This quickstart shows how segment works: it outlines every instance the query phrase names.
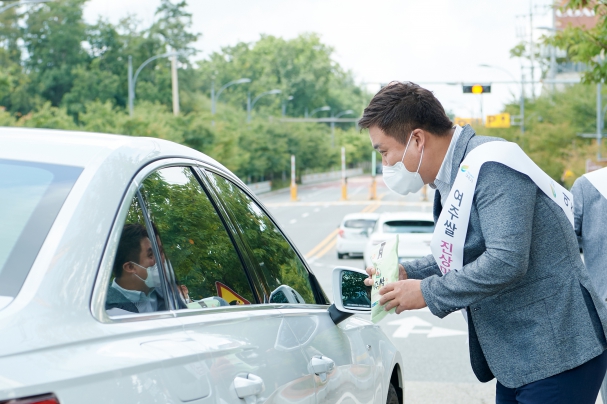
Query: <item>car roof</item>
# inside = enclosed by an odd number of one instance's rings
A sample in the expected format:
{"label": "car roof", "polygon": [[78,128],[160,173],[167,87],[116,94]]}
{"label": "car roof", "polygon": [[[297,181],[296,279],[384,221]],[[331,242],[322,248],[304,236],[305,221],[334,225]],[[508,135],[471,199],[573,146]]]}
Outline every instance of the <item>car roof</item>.
{"label": "car roof", "polygon": [[421,220],[434,221],[433,215],[428,212],[386,212],[380,214],[378,221],[383,223],[384,222],[392,220]]}
{"label": "car roof", "polygon": [[226,169],[213,159],[191,148],[166,140],[155,138],[115,135],[76,131],[6,127],[0,127],[0,159],[6,159],[76,166],[85,168],[97,165],[101,161],[111,157],[123,160],[129,159],[133,164],[144,164],[163,156],[188,157]]}

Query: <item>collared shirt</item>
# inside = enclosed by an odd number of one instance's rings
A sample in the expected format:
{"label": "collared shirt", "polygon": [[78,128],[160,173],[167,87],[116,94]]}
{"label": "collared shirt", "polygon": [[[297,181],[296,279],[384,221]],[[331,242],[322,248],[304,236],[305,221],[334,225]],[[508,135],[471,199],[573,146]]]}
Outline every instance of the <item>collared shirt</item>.
{"label": "collared shirt", "polygon": [[452,137],[446,154],[435,179],[434,182],[429,184],[431,188],[436,189],[439,191],[441,198],[441,205],[444,206],[452,185],[450,184],[452,171],[453,157],[455,146],[459,138],[462,131],[462,127],[458,125],[454,125],[455,130]]}
{"label": "collared shirt", "polygon": [[114,279],[111,286],[117,290],[121,293],[130,301],[137,307],[139,313],[143,313],[154,312],[158,310],[158,305],[156,293],[155,289],[151,290],[148,295],[140,291],[133,290],[129,290],[125,289],[118,285]]}

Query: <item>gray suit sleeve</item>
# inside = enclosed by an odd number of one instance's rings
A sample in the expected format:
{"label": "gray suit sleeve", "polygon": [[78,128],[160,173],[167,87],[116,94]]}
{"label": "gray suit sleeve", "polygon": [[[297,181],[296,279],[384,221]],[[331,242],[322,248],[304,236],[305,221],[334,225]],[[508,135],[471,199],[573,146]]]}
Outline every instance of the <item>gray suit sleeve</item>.
{"label": "gray suit sleeve", "polygon": [[473,204],[477,210],[485,246],[485,251],[475,260],[466,264],[459,272],[452,271],[442,276],[432,276],[421,281],[421,288],[425,301],[432,313],[441,318],[456,310],[469,306],[487,297],[497,293],[527,273],[534,211],[539,188],[526,176],[502,164],[491,162],[483,165],[480,171]]}
{"label": "gray suit sleeve", "polygon": [[428,256],[415,260],[403,263],[406,272],[409,279],[424,279],[431,276],[436,275],[442,275],[433,255],[428,255]]}
{"label": "gray suit sleeve", "polygon": [[578,241],[580,249],[583,248],[582,229],[583,209],[584,199],[583,190],[583,186],[582,181],[586,181],[586,179],[580,176],[574,183],[571,192],[573,194],[574,212],[574,226]]}

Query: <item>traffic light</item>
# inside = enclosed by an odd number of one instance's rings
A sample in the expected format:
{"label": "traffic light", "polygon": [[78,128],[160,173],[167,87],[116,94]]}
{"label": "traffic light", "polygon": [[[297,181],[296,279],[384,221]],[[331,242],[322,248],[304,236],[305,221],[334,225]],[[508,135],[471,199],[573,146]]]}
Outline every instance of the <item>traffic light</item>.
{"label": "traffic light", "polygon": [[491,91],[491,84],[464,84],[463,87],[463,93],[470,93],[477,94],[490,93]]}

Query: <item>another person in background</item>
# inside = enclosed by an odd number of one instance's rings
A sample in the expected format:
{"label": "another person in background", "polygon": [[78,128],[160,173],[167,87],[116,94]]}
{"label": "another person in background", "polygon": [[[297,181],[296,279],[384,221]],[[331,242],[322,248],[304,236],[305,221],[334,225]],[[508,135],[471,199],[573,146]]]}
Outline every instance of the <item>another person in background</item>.
{"label": "another person in background", "polygon": [[[597,292],[602,301],[607,305],[607,227],[605,222],[607,218],[607,167],[582,176],[576,180],[571,190],[574,197],[574,212],[575,228],[580,248],[584,256],[584,262]],[[601,395],[603,403],[607,403],[607,376],[603,381],[601,388]]]}

